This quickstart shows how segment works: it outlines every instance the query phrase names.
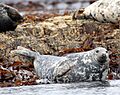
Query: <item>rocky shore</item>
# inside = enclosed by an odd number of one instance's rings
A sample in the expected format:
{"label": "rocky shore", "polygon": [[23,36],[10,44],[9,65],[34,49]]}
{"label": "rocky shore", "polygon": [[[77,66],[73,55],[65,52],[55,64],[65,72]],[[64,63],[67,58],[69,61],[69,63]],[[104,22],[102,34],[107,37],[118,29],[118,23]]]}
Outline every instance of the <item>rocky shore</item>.
{"label": "rocky shore", "polygon": [[72,20],[72,16],[71,14],[66,12],[64,15],[57,14],[53,14],[35,15],[37,14],[32,15],[28,15],[24,16],[25,21],[19,25],[18,26],[15,31],[8,31],[5,33],[0,33],[0,87],[11,86],[27,85],[36,84],[36,81],[38,78],[35,73],[32,63],[33,59],[27,57],[11,55],[9,51],[16,49],[17,46],[22,46],[41,53],[42,54],[47,54],[60,56],[68,53],[86,51],[94,48],[100,46],[107,48],[110,52],[110,60],[111,58],[110,65],[110,71],[108,77],[108,79],[120,79],[120,29],[119,24],[103,23],[97,22],[97,21],[81,19],[83,20]]}

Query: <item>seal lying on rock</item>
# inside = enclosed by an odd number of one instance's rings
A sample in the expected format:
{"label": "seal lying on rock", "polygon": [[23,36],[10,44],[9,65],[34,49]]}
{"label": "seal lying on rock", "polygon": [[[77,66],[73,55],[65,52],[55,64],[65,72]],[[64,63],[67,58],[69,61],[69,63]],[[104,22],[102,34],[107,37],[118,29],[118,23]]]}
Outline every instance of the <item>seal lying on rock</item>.
{"label": "seal lying on rock", "polygon": [[23,18],[16,9],[7,5],[0,3],[0,32],[10,31],[10,30],[14,31],[16,28],[18,24]]}
{"label": "seal lying on rock", "polygon": [[50,83],[68,83],[72,82],[89,81],[105,81],[108,73],[109,65],[109,56],[108,52],[105,48],[101,47],[98,47],[92,50],[86,52],[74,53],[68,54],[64,56],[61,57],[49,55],[42,55],[37,52],[35,52],[20,46],[17,46],[19,47],[15,50],[12,50],[11,53],[14,54],[19,54],[35,58],[34,63],[34,67],[37,74],[41,79],[41,82]]}
{"label": "seal lying on rock", "polygon": [[[78,10],[73,16],[73,19],[78,19],[76,18],[82,19],[80,18],[92,19],[102,22],[106,22],[117,23],[120,19],[120,0],[99,0],[95,2],[89,6],[84,9],[85,10],[80,10],[81,14],[79,15],[78,16],[79,12]],[[82,12],[83,11],[83,14]]]}

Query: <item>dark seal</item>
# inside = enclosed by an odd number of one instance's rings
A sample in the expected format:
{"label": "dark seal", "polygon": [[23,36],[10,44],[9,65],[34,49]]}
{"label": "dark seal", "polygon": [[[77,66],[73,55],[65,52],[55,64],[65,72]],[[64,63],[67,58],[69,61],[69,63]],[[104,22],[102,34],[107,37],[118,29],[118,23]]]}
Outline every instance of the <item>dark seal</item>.
{"label": "dark seal", "polygon": [[23,18],[16,9],[7,5],[0,3],[0,32],[11,31],[9,30],[14,31],[19,23]]}
{"label": "dark seal", "polygon": [[106,80],[109,68],[109,56],[108,52],[105,48],[101,47],[98,47],[92,50],[86,52],[74,53],[68,54],[64,56],[61,57],[49,55],[42,55],[37,52],[35,52],[20,46],[17,46],[19,47],[15,50],[11,51],[12,54],[19,54],[35,58],[34,63],[34,67],[37,74],[41,79],[40,83],[41,82],[46,83],[70,83],[74,82],[89,81],[104,81]]}

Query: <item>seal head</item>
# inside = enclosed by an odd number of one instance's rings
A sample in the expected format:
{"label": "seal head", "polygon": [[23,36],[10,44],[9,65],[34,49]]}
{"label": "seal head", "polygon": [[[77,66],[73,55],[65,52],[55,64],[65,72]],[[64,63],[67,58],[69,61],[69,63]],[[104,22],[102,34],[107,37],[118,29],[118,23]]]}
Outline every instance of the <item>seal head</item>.
{"label": "seal head", "polygon": [[100,47],[96,47],[98,48],[95,48],[93,52],[95,52],[93,54],[94,58],[92,58],[102,65],[107,62],[109,62],[110,58],[109,60],[109,55],[108,51],[104,48]]}

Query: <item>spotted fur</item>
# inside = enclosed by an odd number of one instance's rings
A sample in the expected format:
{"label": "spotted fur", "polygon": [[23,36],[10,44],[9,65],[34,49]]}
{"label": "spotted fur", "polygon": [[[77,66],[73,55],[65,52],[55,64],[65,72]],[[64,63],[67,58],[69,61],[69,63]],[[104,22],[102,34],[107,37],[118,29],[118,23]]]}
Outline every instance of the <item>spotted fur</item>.
{"label": "spotted fur", "polygon": [[[109,65],[109,55],[106,49],[101,47],[96,48],[92,50],[86,52],[74,53],[68,54],[64,56],[60,57],[58,56],[46,55],[42,55],[37,52],[34,52],[30,50],[20,46],[15,50],[11,51],[12,54],[19,54],[27,56],[34,57],[35,58],[34,63],[34,67],[37,75],[41,78],[42,82],[49,83],[69,83],[73,82],[90,81],[105,81],[108,73]],[[46,81],[47,79],[47,82]]]}
{"label": "spotted fur", "polygon": [[[99,0],[95,2],[84,9],[83,12],[80,16],[80,17],[78,15],[78,19],[79,18],[93,19],[101,22],[108,22],[115,23],[119,22],[120,18],[119,19],[120,15],[120,0]],[[78,13],[77,13],[73,16],[76,16],[73,18],[77,18]]]}

